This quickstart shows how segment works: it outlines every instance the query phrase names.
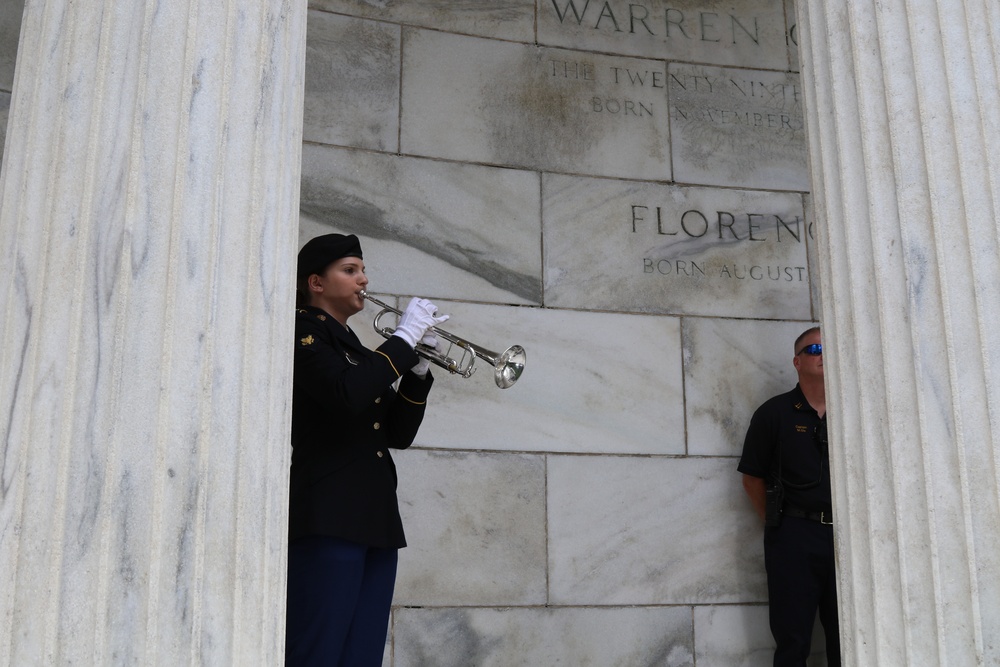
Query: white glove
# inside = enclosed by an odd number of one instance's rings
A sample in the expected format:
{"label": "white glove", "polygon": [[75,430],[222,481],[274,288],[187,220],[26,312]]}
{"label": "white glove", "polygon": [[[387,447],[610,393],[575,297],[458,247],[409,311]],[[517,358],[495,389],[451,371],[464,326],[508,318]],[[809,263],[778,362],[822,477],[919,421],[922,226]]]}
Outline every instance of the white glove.
{"label": "white glove", "polygon": [[[422,378],[426,378],[427,373],[431,362],[426,357],[420,356],[418,363],[410,370]],[[423,336],[419,342],[422,345],[430,348],[437,349],[438,341],[437,337],[432,333],[428,332]]]}
{"label": "white glove", "polygon": [[400,337],[412,348],[424,335],[430,327],[435,326],[447,320],[449,316],[445,315],[438,316],[436,306],[428,300],[415,297],[409,303],[400,318],[393,335]]}

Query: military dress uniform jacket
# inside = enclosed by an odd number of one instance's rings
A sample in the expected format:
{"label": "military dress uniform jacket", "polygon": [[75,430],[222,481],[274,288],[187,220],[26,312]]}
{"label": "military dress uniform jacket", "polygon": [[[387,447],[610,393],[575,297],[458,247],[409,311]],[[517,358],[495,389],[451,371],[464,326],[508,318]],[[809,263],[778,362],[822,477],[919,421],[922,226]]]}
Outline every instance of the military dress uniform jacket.
{"label": "military dress uniform jacket", "polygon": [[[426,399],[433,381],[429,372],[424,380],[410,371],[419,358],[403,339],[392,336],[375,351],[367,349],[354,334],[321,309],[308,306],[297,311],[294,366],[292,424],[292,459],[290,477],[289,540],[309,535],[333,536],[374,547],[399,548],[406,546],[396,495],[397,475],[389,448],[404,449],[413,442],[424,414]],[[402,375],[398,393],[391,385]]]}

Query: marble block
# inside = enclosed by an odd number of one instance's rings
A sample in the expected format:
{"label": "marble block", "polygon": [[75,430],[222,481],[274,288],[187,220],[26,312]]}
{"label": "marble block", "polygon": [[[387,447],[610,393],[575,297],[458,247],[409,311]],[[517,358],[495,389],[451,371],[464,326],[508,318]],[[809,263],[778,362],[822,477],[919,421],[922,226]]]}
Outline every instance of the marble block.
{"label": "marble block", "polygon": [[422,451],[412,449],[394,454],[400,479],[399,490],[400,509],[406,530],[408,547],[401,552],[394,604],[409,606],[448,605],[520,605],[546,603],[545,460],[540,455]]}
{"label": "marble block", "polygon": [[748,602],[766,600],[766,580],[763,562],[763,527],[745,496],[734,460],[725,458],[570,457],[553,455],[548,458],[549,563],[550,605],[626,605]]}
{"label": "marble block", "polygon": [[409,158],[305,144],[302,159],[301,216],[300,237],[303,242],[314,235],[333,232],[354,233],[361,238],[372,291],[440,298],[457,298],[500,303],[536,304],[541,302],[541,232],[538,175],[520,171]]}
{"label": "marble block", "polygon": [[398,23],[451,32],[515,41],[530,42],[534,40],[534,0],[479,0],[456,2],[444,2],[436,0],[311,0],[309,4],[311,8],[393,23]]}
{"label": "marble block", "polygon": [[735,606],[694,606],[695,653],[698,664],[723,665],[727,667],[770,667],[773,661],[774,643],[769,628],[768,609],[767,605],[747,605]]}
{"label": "marble block", "polygon": [[801,191],[809,191],[801,89],[798,74],[740,69],[729,69],[674,63],[669,68],[668,84],[671,124],[671,149],[675,181],[684,183]]}
{"label": "marble block", "polygon": [[544,48],[419,30],[404,30],[401,137],[399,146],[404,153],[552,171],[655,180],[670,180],[666,69],[665,62]]}
{"label": "marble block", "polygon": [[747,427],[754,412],[767,398],[790,390],[796,385],[797,377],[793,366],[794,342],[797,336],[814,324],[809,322],[781,322],[695,318],[685,318],[682,327],[688,443],[688,453],[694,455],[740,457]]}
{"label": "marble block", "polygon": [[400,609],[394,614],[395,667],[498,667],[566,665],[576,667],[633,667],[639,665],[670,667],[694,667],[691,611],[689,607],[614,608]]}
{"label": "marble block", "polygon": [[810,315],[809,280],[801,196],[796,194],[701,188],[551,175],[543,176],[543,219],[545,262],[545,306],[709,316],[781,319],[808,319]]}
{"label": "marble block", "polygon": [[442,369],[434,370],[437,379],[417,444],[443,448],[572,452],[671,454],[684,454],[684,433],[679,322],[673,318],[593,313],[441,302],[438,307],[452,316],[444,328],[499,353],[512,344],[521,344],[528,354],[523,376],[513,387],[501,390],[495,385],[491,365],[478,360],[475,375],[468,379],[450,376]]}
{"label": "marble block", "polygon": [[538,4],[538,39],[540,44],[584,50],[600,51],[634,56],[783,70],[788,67],[785,33],[785,17],[781,0],[741,0],[737,3],[714,0],[688,0],[684,2],[659,2],[655,0],[611,0],[604,2],[585,0],[547,0]]}
{"label": "marble block", "polygon": [[389,24],[350,18],[311,10],[308,17],[307,51],[306,55],[303,138],[308,141],[386,151],[396,151],[398,146],[400,27]]}
{"label": "marble block", "polygon": [[[769,667],[773,664],[774,642],[770,632],[767,605],[738,605],[694,606],[695,653],[698,664],[721,665],[728,667]],[[813,630],[811,651],[806,664],[810,667],[823,667],[827,665],[823,632],[817,617]]]}

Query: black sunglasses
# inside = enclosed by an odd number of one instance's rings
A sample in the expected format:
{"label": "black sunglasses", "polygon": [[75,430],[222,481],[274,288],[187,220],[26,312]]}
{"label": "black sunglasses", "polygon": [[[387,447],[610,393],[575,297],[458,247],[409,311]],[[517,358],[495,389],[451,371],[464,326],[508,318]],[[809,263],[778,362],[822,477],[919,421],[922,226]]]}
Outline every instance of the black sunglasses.
{"label": "black sunglasses", "polygon": [[812,356],[817,356],[822,355],[822,344],[810,344],[801,349],[796,355],[801,354],[806,354]]}

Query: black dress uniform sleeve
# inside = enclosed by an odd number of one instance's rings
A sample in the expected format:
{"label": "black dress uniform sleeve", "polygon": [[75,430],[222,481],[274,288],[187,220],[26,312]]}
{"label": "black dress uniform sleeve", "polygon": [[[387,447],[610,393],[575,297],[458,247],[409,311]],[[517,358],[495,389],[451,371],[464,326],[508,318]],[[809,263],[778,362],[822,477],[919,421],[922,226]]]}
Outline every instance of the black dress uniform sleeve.
{"label": "black dress uniform sleeve", "polygon": [[746,434],[741,458],[738,467],[739,472],[759,478],[766,478],[770,475],[775,447],[779,440],[776,421],[771,399],[757,409],[752,418]]}
{"label": "black dress uniform sleeve", "polygon": [[[417,363],[418,355],[399,337],[390,337],[371,355],[364,354],[352,346],[344,345],[331,330],[330,319],[322,322],[308,312],[296,318],[295,382],[298,388],[320,405],[349,410],[357,414],[383,393],[385,389]],[[345,329],[344,336],[357,337]],[[418,401],[427,396],[425,392],[421,398],[418,393]]]}

